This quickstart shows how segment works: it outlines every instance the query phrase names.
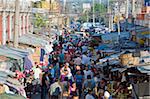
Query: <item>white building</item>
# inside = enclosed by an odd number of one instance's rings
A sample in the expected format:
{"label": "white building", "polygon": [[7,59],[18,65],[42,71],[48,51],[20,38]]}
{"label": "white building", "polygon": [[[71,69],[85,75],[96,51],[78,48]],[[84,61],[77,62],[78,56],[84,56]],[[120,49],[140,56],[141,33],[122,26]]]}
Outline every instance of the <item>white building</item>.
{"label": "white building", "polygon": [[[15,22],[14,23],[15,15],[15,1],[17,0],[0,0],[0,45],[5,45],[7,41],[10,42],[8,41],[13,41],[14,30],[14,26]],[[31,27],[30,20],[31,9],[32,5],[31,4],[31,0],[20,0],[20,16],[18,20],[19,22],[19,36],[23,35],[24,34],[29,33]]]}

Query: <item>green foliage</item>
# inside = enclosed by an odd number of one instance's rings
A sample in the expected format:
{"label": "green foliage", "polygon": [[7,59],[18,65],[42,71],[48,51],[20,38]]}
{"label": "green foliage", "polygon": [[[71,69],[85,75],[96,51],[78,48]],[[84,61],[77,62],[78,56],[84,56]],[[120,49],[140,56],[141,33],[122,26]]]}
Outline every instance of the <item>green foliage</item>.
{"label": "green foliage", "polygon": [[95,4],[95,13],[106,13],[107,11],[107,9],[105,5],[101,4]]}
{"label": "green foliage", "polygon": [[42,5],[41,1],[36,1],[38,2],[32,2],[32,7],[37,8],[41,8],[42,6]]}
{"label": "green foliage", "polygon": [[87,20],[87,15],[84,15],[80,17],[80,19],[82,22],[86,22]]}
{"label": "green foliage", "polygon": [[34,23],[35,27],[40,28],[41,27],[45,27],[47,22],[47,20],[42,17],[43,16],[39,14],[35,14],[34,18],[35,16],[35,20]]}
{"label": "green foliage", "polygon": [[[102,15],[105,15],[107,12],[107,7],[103,4],[95,4],[94,8],[95,6],[94,12],[96,16],[97,17],[101,16],[101,18],[105,16]],[[91,19],[91,16],[93,12],[93,6],[89,12],[85,11],[81,17],[80,16],[80,20],[82,20],[82,22],[86,22],[87,20],[87,12],[88,14],[89,19]]]}

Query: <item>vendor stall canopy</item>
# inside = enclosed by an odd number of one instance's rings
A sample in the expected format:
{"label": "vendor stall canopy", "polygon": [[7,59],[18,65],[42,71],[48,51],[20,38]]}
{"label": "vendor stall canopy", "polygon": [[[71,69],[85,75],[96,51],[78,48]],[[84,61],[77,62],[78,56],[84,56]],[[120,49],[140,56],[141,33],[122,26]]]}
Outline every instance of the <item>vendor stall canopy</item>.
{"label": "vendor stall canopy", "polygon": [[26,51],[21,49],[15,48],[4,46],[0,46],[0,56],[4,56],[15,59],[21,59],[29,55],[30,54]]}
{"label": "vendor stall canopy", "polygon": [[45,39],[44,38],[37,35],[31,34],[26,34],[24,35],[19,38],[19,43],[30,45],[37,47],[38,46],[44,46],[48,44],[49,42]]}

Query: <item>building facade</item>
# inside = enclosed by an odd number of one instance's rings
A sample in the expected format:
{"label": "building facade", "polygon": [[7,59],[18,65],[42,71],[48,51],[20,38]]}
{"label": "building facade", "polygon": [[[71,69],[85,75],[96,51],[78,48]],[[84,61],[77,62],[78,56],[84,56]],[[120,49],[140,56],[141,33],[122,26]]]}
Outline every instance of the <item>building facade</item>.
{"label": "building facade", "polygon": [[[7,43],[5,42],[13,41],[14,30],[15,24],[15,1],[17,0],[0,0],[0,45],[4,45]],[[31,25],[30,23],[31,7],[32,7],[31,2],[30,0],[20,0],[20,5],[19,3],[20,11],[20,15],[18,20],[19,22],[19,36],[21,36],[22,35],[30,32]]]}
{"label": "building facade", "polygon": [[[139,5],[140,3],[141,5],[140,9],[136,16],[135,24],[138,25],[148,27],[150,27],[150,23],[149,25],[150,21],[150,6],[148,1],[147,0],[143,0],[143,1],[144,2],[140,2],[140,0],[137,1],[139,1]],[[142,0],[141,0],[141,1],[142,1]]]}

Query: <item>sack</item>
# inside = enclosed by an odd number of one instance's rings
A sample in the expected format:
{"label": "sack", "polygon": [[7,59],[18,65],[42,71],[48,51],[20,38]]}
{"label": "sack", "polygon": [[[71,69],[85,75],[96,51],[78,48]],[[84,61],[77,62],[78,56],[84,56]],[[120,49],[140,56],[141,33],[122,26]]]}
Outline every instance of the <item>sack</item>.
{"label": "sack", "polygon": [[57,96],[60,95],[61,92],[59,87],[58,86],[52,94],[53,96]]}

